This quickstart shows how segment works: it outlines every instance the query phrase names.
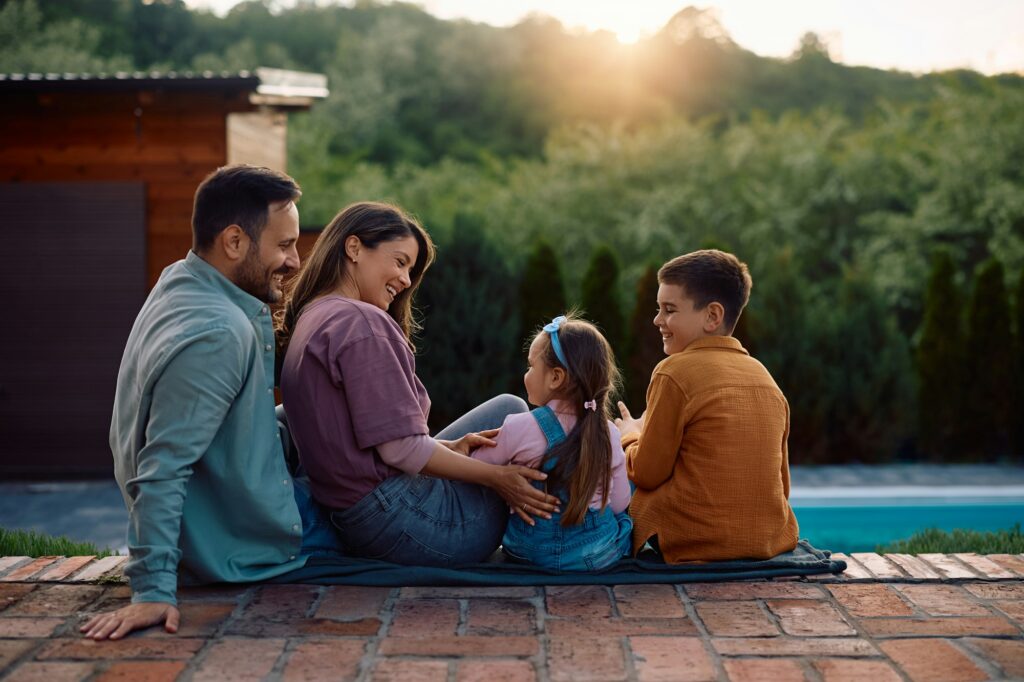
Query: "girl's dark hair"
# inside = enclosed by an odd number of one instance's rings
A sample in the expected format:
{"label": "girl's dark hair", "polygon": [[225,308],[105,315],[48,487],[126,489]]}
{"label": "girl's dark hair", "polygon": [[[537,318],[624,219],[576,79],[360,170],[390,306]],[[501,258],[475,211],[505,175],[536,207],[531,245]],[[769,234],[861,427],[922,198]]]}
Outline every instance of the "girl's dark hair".
{"label": "girl's dark hair", "polygon": [[357,202],[343,209],[323,230],[303,263],[300,272],[287,284],[284,309],[276,315],[277,338],[281,351],[286,350],[298,318],[307,304],[317,297],[335,288],[345,275],[348,264],[344,245],[348,237],[356,236],[364,246],[375,250],[382,243],[411,236],[415,238],[418,245],[418,256],[410,272],[411,285],[400,293],[389,306],[388,313],[396,320],[414,351],[413,334],[421,329],[413,314],[412,300],[425,272],[435,258],[434,245],[424,228],[412,217],[396,206],[375,202]]}
{"label": "girl's dark hair", "polygon": [[[597,488],[602,488],[602,510],[607,504],[611,484],[612,448],[608,424],[611,397],[619,382],[619,373],[611,346],[595,326],[570,312],[557,333],[568,367],[558,360],[546,332],[538,332],[544,346],[541,357],[549,367],[562,367],[567,373],[566,381],[556,397],[566,401],[574,410],[578,420],[563,442],[552,448],[542,459],[541,468],[555,460],[546,482],[549,491],[566,491],[568,498],[562,512],[562,526],[581,524]],[[596,410],[585,409],[584,402],[596,400]]]}

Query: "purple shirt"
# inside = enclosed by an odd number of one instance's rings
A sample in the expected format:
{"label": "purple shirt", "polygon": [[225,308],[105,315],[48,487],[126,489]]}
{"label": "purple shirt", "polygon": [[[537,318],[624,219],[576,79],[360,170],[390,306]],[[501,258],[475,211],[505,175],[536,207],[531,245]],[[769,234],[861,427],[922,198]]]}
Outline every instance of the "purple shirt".
{"label": "purple shirt", "polygon": [[401,470],[382,460],[375,447],[404,437],[429,435],[427,420],[431,401],[416,375],[413,355],[399,326],[386,312],[373,305],[331,294],[306,305],[296,324],[282,368],[281,389],[291,433],[310,478],[313,496],[319,503],[334,509],[348,509],[388,478],[404,473],[417,473],[427,462],[431,453],[421,448],[418,455],[400,463]]}
{"label": "purple shirt", "polygon": [[[547,450],[547,441],[538,423],[531,413],[516,413],[506,418],[496,439],[496,446],[476,448],[471,454],[473,458],[493,464],[518,464],[537,469]],[[610,484],[608,503],[614,513],[620,513],[628,507],[631,497],[631,492],[625,466],[625,458],[620,442],[621,438],[616,425],[608,421],[612,452]],[[564,431],[568,434],[578,421],[566,401],[552,400],[547,404],[554,412]],[[600,510],[604,491],[599,485],[589,504],[590,509]]]}

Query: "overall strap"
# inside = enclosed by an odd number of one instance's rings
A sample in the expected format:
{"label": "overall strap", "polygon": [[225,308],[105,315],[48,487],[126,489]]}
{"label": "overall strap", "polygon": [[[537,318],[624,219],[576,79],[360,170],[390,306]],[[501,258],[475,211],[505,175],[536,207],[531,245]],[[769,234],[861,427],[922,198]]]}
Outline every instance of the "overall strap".
{"label": "overall strap", "polygon": [[[549,450],[566,439],[566,435],[562,426],[551,408],[546,406],[542,406],[531,411],[531,415],[535,418],[545,437],[547,442],[547,449]],[[546,469],[549,469],[554,466],[554,460],[548,462]]]}

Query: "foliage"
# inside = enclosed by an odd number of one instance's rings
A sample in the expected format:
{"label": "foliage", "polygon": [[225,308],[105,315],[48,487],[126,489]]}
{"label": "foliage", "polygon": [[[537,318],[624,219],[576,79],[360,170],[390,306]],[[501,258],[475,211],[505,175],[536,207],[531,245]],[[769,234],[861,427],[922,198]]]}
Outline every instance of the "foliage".
{"label": "foliage", "polygon": [[618,281],[620,266],[617,258],[612,250],[605,245],[601,245],[594,252],[587,270],[582,281],[580,303],[585,318],[595,323],[602,332],[617,355],[620,364],[624,357],[625,345],[625,321],[618,295],[619,291]]}
{"label": "foliage", "polygon": [[79,72],[92,73],[126,71],[132,69],[131,60],[125,56],[105,57],[98,55],[101,44],[101,33],[99,29],[76,17],[72,17],[48,23],[44,23],[44,16],[36,0],[25,0],[21,2],[9,2],[0,8],[0,71],[7,73],[53,72]]}
{"label": "foliage", "polygon": [[26,556],[30,557],[51,556],[79,556],[94,555],[98,557],[104,557],[113,554],[109,549],[99,550],[91,543],[74,541],[64,536],[56,537],[30,530],[10,530],[0,527],[0,556]]}
{"label": "foliage", "polygon": [[1015,342],[1016,370],[1014,411],[1012,415],[1011,422],[1015,431],[1015,451],[1019,458],[1024,458],[1024,268],[1022,268],[1017,283],[1015,299]]}
{"label": "foliage", "polygon": [[965,447],[976,458],[986,460],[1008,453],[1010,448],[1012,408],[1014,360],[1010,310],[1005,286],[1003,265],[997,260],[992,259],[979,266],[968,312],[966,368],[970,379],[967,387],[965,425],[968,429]]}
{"label": "foliage", "polygon": [[883,553],[923,554],[928,553],[966,553],[971,552],[981,554],[1016,554],[1024,552],[1024,535],[1019,524],[1015,524],[1013,528],[991,532],[958,529],[948,532],[934,528],[923,530],[904,540],[897,541],[886,546],[879,546],[876,551]]}
{"label": "foliage", "polygon": [[452,240],[438,245],[438,258],[424,279],[417,297],[418,306],[424,311],[428,334],[421,344],[417,364],[417,373],[434,400],[431,412],[431,426],[436,429],[442,428],[478,404],[508,389],[513,382],[514,369],[523,366],[516,345],[517,333],[514,292],[508,285],[510,277],[495,247],[481,230],[479,219],[467,214],[459,214],[456,218]]}
{"label": "foliage", "polygon": [[635,301],[629,322],[628,341],[625,368],[625,403],[635,417],[645,412],[646,407],[646,393],[655,366],[665,357],[661,337],[652,323],[656,311],[658,286],[657,275],[658,266],[649,265],[636,284]]}
{"label": "foliage", "polygon": [[963,414],[967,382],[962,298],[956,284],[956,270],[950,251],[943,249],[934,254],[925,294],[924,317],[916,350],[916,367],[918,379],[918,422],[917,445],[919,451],[941,461],[963,448]]}
{"label": "foliage", "polygon": [[536,240],[527,258],[519,283],[519,346],[524,354],[535,333],[556,316],[564,314],[567,310],[567,305],[559,260],[551,245],[546,240]]}

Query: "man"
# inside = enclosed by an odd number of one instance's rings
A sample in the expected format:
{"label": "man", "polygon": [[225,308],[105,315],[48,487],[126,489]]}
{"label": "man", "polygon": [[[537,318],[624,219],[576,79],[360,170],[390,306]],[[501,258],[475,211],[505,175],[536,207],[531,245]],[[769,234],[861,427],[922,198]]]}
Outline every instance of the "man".
{"label": "man", "polygon": [[298,268],[299,217],[295,203],[302,191],[290,177],[270,169],[239,165],[220,168],[203,181],[196,192],[192,222],[193,246],[186,258],[165,269],[138,316],[128,340],[119,372],[110,436],[116,475],[129,511],[128,543],[130,558],[124,572],[131,582],[132,604],[93,618],[80,629],[90,639],[119,639],[133,630],[162,623],[168,632],[177,632],[180,616],[175,604],[178,579],[185,583],[245,582],[269,578],[303,566],[303,526],[290,474],[287,470],[274,411],[275,342],[269,305],[281,299],[283,277]]}

